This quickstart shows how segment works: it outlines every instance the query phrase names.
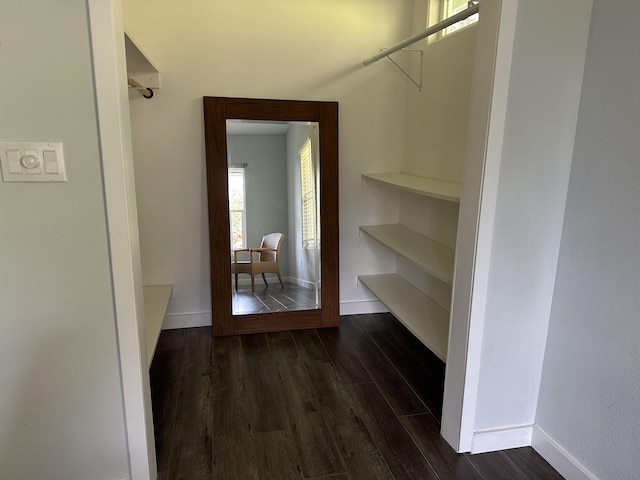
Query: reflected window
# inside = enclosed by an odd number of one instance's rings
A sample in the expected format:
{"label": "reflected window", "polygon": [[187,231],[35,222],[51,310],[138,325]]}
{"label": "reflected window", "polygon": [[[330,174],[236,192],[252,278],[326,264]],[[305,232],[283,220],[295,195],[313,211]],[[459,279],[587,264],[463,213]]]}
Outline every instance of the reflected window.
{"label": "reflected window", "polygon": [[246,248],[246,202],[245,175],[246,165],[230,165],[228,169],[229,205],[230,229],[231,245],[232,249]]}
{"label": "reflected window", "polygon": [[317,228],[316,213],[317,209],[316,202],[315,173],[312,151],[311,139],[307,139],[304,145],[299,151],[301,180],[301,198],[302,204],[301,213],[302,217],[301,221],[302,227],[302,247],[308,249],[317,247]]}

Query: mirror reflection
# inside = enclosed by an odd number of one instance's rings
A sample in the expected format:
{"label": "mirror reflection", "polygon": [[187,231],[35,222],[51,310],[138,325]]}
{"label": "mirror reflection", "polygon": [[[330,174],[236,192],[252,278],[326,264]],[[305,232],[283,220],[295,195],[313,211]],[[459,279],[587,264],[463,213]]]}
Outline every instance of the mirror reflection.
{"label": "mirror reflection", "polygon": [[321,269],[319,176],[320,170],[318,122],[290,122],[239,120],[226,120],[231,258],[232,310],[233,315],[316,309],[320,308]]}

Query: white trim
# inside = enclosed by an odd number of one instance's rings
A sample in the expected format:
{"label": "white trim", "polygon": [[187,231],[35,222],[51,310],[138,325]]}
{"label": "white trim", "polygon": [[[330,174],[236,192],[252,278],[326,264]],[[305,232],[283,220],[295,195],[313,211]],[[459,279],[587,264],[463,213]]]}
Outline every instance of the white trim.
{"label": "white trim", "polygon": [[197,312],[195,313],[169,314],[165,316],[162,326],[162,330],[166,330],[184,328],[203,327],[212,325],[212,316],[211,312]]}
{"label": "white trim", "polygon": [[287,276],[289,277],[283,277],[283,281],[286,282],[294,284],[304,288],[311,289],[315,289],[316,283],[295,277]]}
{"label": "white trim", "polygon": [[390,311],[383,303],[378,300],[358,300],[356,301],[344,301],[340,302],[340,315],[352,315],[374,313],[385,313]]}
{"label": "white trim", "polygon": [[144,325],[144,314],[135,193],[126,78],[126,68],[121,4],[120,0],[87,0],[89,18],[98,122],[110,252],[114,300],[120,360],[120,366],[130,474],[132,480],[154,480],[157,475]]}
{"label": "white trim", "polygon": [[590,472],[577,460],[559,444],[539,427],[534,424],[531,444],[534,449],[553,467],[567,480],[600,480],[595,475]]}
{"label": "white trim", "polygon": [[[196,312],[192,313],[170,314],[165,316],[162,325],[162,330],[211,326],[212,321],[211,312]],[[351,315],[371,313],[384,313],[389,311],[381,302],[372,300],[364,300],[362,301],[340,302],[340,315]]]}
{"label": "white trim", "polygon": [[530,446],[531,444],[533,425],[518,425],[494,429],[481,430],[474,432],[472,443],[471,453],[475,454],[522,447]]}
{"label": "white trim", "polygon": [[486,301],[497,190],[505,124],[518,1],[483,0],[476,47],[476,56],[473,76],[469,126],[458,228],[451,319],[443,408],[441,435],[459,452],[471,451],[473,440]]}

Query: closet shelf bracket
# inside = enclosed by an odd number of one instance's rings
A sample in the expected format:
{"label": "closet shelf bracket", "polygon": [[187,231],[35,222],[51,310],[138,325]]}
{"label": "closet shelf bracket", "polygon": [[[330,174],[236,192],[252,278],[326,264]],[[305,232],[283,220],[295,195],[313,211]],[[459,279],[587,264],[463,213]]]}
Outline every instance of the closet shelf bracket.
{"label": "closet shelf bracket", "polygon": [[[390,56],[385,57],[397,68],[417,87],[419,92],[422,91],[424,59],[424,51],[419,49],[406,49],[404,48],[399,51],[414,53],[420,53],[420,60],[419,75],[417,80],[412,77],[407,71]],[[386,49],[381,47],[380,52],[384,52]]]}

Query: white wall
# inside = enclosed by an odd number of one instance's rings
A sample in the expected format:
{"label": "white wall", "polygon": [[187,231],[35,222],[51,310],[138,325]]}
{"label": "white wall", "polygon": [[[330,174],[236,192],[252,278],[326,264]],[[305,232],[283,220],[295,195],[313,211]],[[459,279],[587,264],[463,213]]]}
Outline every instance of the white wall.
{"label": "white wall", "polygon": [[64,145],[68,182],[63,184],[0,184],[0,294],[2,335],[0,341],[0,463],[3,477],[17,480],[86,478],[97,479],[122,479],[129,475],[106,225],[86,5],[86,1],[14,0],[4,2],[0,25],[0,98],[1,106],[0,127],[3,140],[62,140]]}
{"label": "white wall", "polygon": [[162,72],[162,87],[151,101],[136,97],[131,105],[144,283],[174,283],[174,297],[169,306],[171,314],[210,312],[208,240],[202,119],[202,95],[324,100],[339,101],[340,167],[340,228],[341,302],[353,302],[357,311],[361,301],[373,298],[364,288],[356,288],[356,274],[385,269],[384,258],[358,238],[358,224],[377,222],[396,207],[368,189],[360,188],[360,174],[364,171],[384,171],[399,167],[403,153],[404,118],[407,80],[387,61],[363,68],[361,61],[383,48],[403,39],[410,33],[411,2],[392,0],[353,0],[349,2],[318,0],[283,0],[278,2],[221,0],[214,2],[176,2],[172,0],[124,0],[125,27]]}
{"label": "white wall", "polygon": [[302,248],[302,206],[301,202],[302,194],[300,166],[300,150],[308,139],[312,137],[312,162],[317,163],[317,139],[314,141],[314,131],[318,127],[295,122],[289,129],[287,135],[287,175],[289,198],[289,273],[292,278],[290,280],[299,285],[312,288],[310,284],[315,284],[320,280],[317,275],[320,271],[318,263],[320,254],[319,250]]}
{"label": "white wall", "polygon": [[424,49],[424,75],[422,93],[416,88],[410,88],[407,97],[407,122],[405,130],[405,154],[404,171],[412,174],[454,182],[461,183],[465,156],[472,77],[477,31],[477,23],[429,44],[425,40],[414,47]]}
{"label": "white wall", "polygon": [[283,275],[288,275],[288,257],[285,253],[289,247],[290,242],[288,234],[288,214],[286,137],[283,133],[279,135],[228,135],[227,140],[228,158],[230,163],[246,163],[247,167],[245,171],[247,247],[258,247],[264,235],[275,232],[280,232],[286,234],[281,248],[283,254],[280,259],[280,268]]}
{"label": "white wall", "polygon": [[[518,9],[503,148],[501,160],[484,326],[475,427],[479,431],[531,425],[534,420],[552,296],[576,122],[590,14],[590,0],[558,2],[550,0],[520,0]],[[500,442],[473,446],[475,450],[501,448]]]}
{"label": "white wall", "polygon": [[[407,108],[405,130],[405,151],[402,167],[402,172],[426,177],[461,183],[465,156],[471,87],[477,32],[477,24],[434,42],[421,41],[412,47],[424,49],[423,84],[422,92],[412,86],[407,93]],[[459,204],[397,191],[399,206],[398,222],[425,236],[455,249]],[[451,298],[451,286],[424,272],[401,258],[396,258],[396,272],[446,309],[450,310]],[[416,2],[415,12],[418,19],[423,18],[426,2]],[[420,66],[416,56],[412,61],[412,71]]]}
{"label": "white wall", "polygon": [[640,116],[638,86],[640,79],[639,34],[640,8],[622,0],[611,1],[595,0],[588,48],[556,282],[536,420],[539,427],[563,447],[599,479],[624,479],[639,478],[638,435],[640,428],[640,348],[640,306],[638,302],[640,261],[638,242],[640,235],[640,166],[638,162]]}

